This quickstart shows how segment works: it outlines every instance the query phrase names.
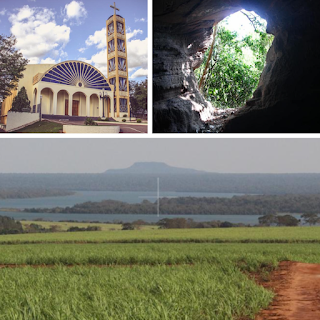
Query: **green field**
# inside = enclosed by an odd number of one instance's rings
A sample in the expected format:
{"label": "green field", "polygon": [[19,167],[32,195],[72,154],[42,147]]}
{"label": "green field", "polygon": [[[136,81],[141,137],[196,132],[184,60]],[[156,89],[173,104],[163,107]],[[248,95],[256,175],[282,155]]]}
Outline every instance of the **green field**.
{"label": "green field", "polygon": [[0,319],[35,320],[50,319],[72,320],[135,319],[163,319],[174,320],[209,319],[219,320],[234,319],[238,320],[251,319],[271,302],[274,294],[255,283],[249,273],[260,273],[267,281],[269,272],[275,269],[280,261],[287,260],[320,263],[320,228],[246,228],[224,229],[156,230],[82,232],[68,233],[10,235],[0,236]]}
{"label": "green field", "polygon": [[4,235],[0,236],[0,244],[21,243],[94,243],[167,243],[174,242],[178,243],[187,242],[233,243],[320,243],[320,233],[318,227],[265,227],[263,228],[229,228],[225,229],[221,228],[199,229],[169,229],[163,230],[159,229],[155,230],[144,230],[124,231],[118,230],[98,232],[74,232],[34,234]]}
{"label": "green field", "polygon": [[[121,230],[123,225],[119,224],[109,224],[102,223],[70,222],[60,222],[38,221],[29,221],[23,220],[25,221],[20,221],[24,227],[29,224],[35,223],[47,229],[51,227],[52,226],[57,226],[62,229],[60,230],[62,231],[66,231],[71,227],[88,228],[86,227],[93,226],[97,226],[101,228],[101,231],[106,231]],[[158,229],[158,226],[150,226],[146,225],[140,227],[139,226],[140,230],[149,230]]]}

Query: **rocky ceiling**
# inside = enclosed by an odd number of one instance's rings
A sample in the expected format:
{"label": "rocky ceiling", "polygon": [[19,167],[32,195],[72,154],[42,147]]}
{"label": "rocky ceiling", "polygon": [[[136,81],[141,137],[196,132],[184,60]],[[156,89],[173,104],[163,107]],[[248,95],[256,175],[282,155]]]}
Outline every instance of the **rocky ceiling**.
{"label": "rocky ceiling", "polygon": [[261,76],[259,84],[252,98],[237,112],[228,119],[222,131],[226,133],[320,133],[320,101],[320,73],[320,0],[314,0],[170,0],[162,1],[153,1],[154,12],[153,77],[153,94],[154,98],[153,113],[153,122],[154,132],[197,132],[203,125],[203,120],[209,119],[214,109],[203,97],[199,90],[193,71],[201,64],[204,52],[210,44],[213,24],[222,20],[229,15],[242,9],[252,10],[268,21],[267,31],[275,36],[273,44],[268,53],[265,68]]}

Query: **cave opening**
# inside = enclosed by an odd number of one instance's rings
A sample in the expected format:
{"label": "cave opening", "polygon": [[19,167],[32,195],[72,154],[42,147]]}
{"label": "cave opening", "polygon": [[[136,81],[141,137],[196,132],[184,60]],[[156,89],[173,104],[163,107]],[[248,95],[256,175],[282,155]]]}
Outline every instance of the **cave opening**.
{"label": "cave opening", "polygon": [[208,129],[216,132],[220,131],[227,117],[245,104],[247,100],[251,99],[254,92],[258,86],[259,80],[266,63],[266,55],[272,44],[274,38],[273,35],[267,33],[267,21],[253,11],[246,11],[244,9],[230,15],[218,23],[214,23],[212,33],[212,40],[210,45],[204,54],[204,58],[202,64],[194,70],[195,75],[198,82],[199,88],[204,97],[208,101],[218,110],[213,114],[205,114],[201,119],[210,124]]}

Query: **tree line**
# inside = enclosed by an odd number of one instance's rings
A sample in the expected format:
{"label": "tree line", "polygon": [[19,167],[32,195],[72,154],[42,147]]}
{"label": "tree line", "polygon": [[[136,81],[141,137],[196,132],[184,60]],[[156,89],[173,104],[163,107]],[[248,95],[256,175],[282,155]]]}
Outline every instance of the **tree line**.
{"label": "tree line", "polygon": [[74,192],[66,191],[67,190],[49,189],[29,189],[13,188],[11,189],[0,189],[0,199],[23,199],[32,198],[51,197],[66,196],[74,194]]}
{"label": "tree line", "polygon": [[[164,198],[160,198],[160,214],[187,215],[185,214],[200,215],[267,215],[279,213],[320,213],[320,194],[315,195],[254,195],[234,196],[231,198],[205,197],[200,198],[194,197]],[[25,212],[48,213],[77,213],[100,214],[157,214],[157,209],[156,202],[152,202],[145,200],[140,203],[132,204],[120,201],[110,200],[105,200],[100,202],[87,202],[70,207],[40,208],[30,208],[24,209]]]}

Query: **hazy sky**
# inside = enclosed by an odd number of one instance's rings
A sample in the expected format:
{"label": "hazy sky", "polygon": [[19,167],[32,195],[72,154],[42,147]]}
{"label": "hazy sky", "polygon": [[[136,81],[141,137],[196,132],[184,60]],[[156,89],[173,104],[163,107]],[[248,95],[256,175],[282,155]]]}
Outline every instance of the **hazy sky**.
{"label": "hazy sky", "polygon": [[43,172],[98,173],[110,169],[128,167],[136,162],[145,161],[153,161],[164,162],[169,165],[215,172],[231,172],[244,173],[259,172],[263,173],[320,172],[320,139],[229,139],[213,138],[209,139],[197,138],[180,139],[176,138],[156,138],[103,138],[79,139],[69,138],[65,139],[31,138],[16,139],[0,138],[0,172],[5,173],[15,172],[36,173]]}

